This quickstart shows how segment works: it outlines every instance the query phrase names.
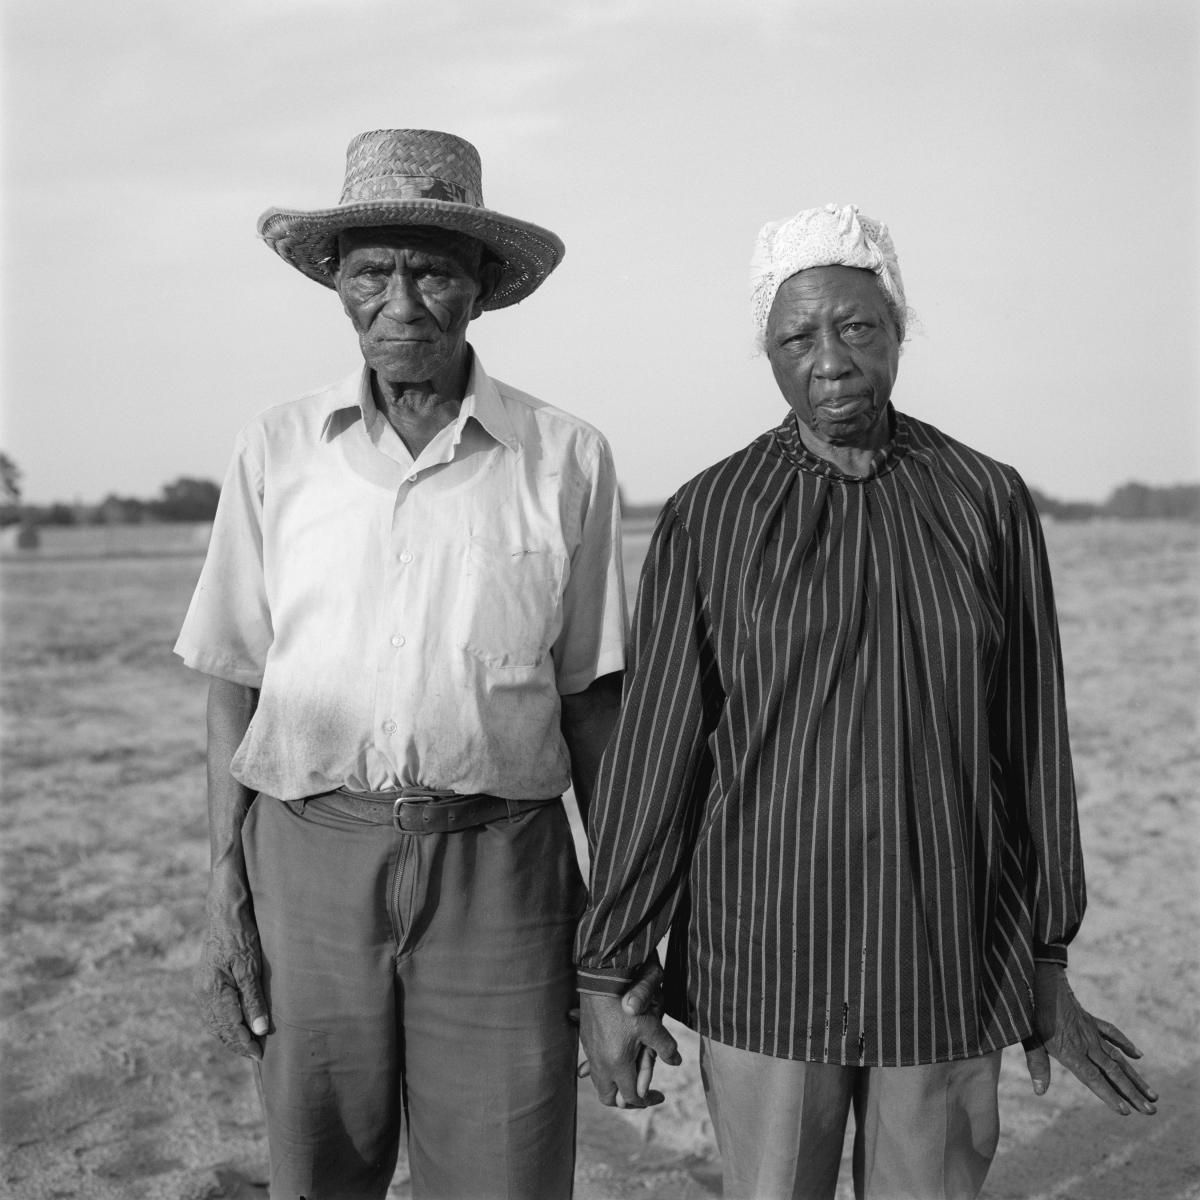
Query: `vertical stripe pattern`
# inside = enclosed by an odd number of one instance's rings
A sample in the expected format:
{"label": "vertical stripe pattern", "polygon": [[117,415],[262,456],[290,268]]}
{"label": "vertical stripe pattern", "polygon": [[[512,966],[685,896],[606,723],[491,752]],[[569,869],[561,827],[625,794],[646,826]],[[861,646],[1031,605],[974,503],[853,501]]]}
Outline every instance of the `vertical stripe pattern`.
{"label": "vertical stripe pattern", "polygon": [[848,478],[804,449],[793,418],[689,482],[666,505],[654,532],[642,576],[623,713],[602,765],[591,815],[592,899],[576,942],[581,987],[617,991],[668,931],[668,1010],[719,1043],[785,1058],[876,1066],[929,1064],[984,1053],[1021,1039],[1030,1028],[1033,958],[1064,959],[1086,904],[1063,693],[1061,658],[1047,559],[1035,510],[1019,475],[915,419],[893,412],[894,439],[865,478]]}

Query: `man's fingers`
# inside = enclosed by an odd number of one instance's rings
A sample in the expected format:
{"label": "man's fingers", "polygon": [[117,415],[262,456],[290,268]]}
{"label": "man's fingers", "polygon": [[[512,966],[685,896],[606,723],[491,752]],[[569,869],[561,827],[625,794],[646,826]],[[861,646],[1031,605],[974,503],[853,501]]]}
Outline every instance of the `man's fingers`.
{"label": "man's fingers", "polygon": [[585,1058],[577,1067],[577,1078],[582,1079],[591,1077],[591,1069],[590,1062]]}
{"label": "man's fingers", "polygon": [[208,1027],[228,1049],[240,1055],[257,1060],[262,1059],[262,1048],[254,1038],[264,1036],[269,1030],[269,1016],[261,986],[257,955],[246,950],[223,956],[215,945],[210,942],[195,978],[195,991],[203,1007]]}
{"label": "man's fingers", "polygon": [[638,1075],[631,1064],[623,1064],[621,1069],[615,1074],[615,1081],[617,1089],[617,1106],[623,1108],[640,1108],[648,1106],[646,1100],[639,1095],[637,1085]]}
{"label": "man's fingers", "polygon": [[646,1106],[646,1102],[637,1095],[636,1084],[636,1077],[632,1069],[622,1069],[609,1078],[602,1078],[595,1072],[590,1073],[600,1102],[604,1106],[623,1108],[640,1108]]}
{"label": "man's fingers", "polygon": [[638,1054],[638,1068],[636,1086],[637,1093],[640,1098],[645,1099],[653,1076],[656,1053],[648,1047],[644,1046]]}
{"label": "man's fingers", "polygon": [[1051,1070],[1050,1057],[1044,1046],[1035,1042],[1026,1042],[1025,1046],[1027,1066],[1035,1093],[1039,1095],[1045,1094],[1049,1088],[1051,1080]]}
{"label": "man's fingers", "polygon": [[262,1058],[262,1049],[251,1035],[244,1022],[242,1008],[238,992],[235,986],[227,980],[222,979],[201,997],[205,1005],[205,1016],[210,1029],[228,1049],[239,1055],[257,1060]]}
{"label": "man's fingers", "polygon": [[241,999],[241,1009],[252,1032],[257,1036],[264,1036],[269,1030],[268,1011],[262,990],[257,962],[251,962],[249,956],[238,956],[229,964]]}

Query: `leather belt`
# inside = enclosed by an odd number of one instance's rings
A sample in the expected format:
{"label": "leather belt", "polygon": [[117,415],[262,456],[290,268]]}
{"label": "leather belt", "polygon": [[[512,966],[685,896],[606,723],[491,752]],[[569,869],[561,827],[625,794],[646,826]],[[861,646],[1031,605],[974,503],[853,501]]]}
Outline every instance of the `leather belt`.
{"label": "leather belt", "polygon": [[557,802],[561,797],[511,800],[485,794],[463,794],[433,789],[408,788],[382,791],[356,791],[340,787],[323,798],[335,807],[352,815],[380,824],[391,824],[397,831],[418,834],[453,832],[485,825],[503,819],[513,819],[527,811]]}

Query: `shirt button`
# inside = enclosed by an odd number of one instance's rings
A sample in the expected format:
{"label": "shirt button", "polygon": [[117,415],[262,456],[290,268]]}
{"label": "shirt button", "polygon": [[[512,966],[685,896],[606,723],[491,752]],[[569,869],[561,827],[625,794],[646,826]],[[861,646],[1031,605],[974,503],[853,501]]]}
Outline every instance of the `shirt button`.
{"label": "shirt button", "polygon": [[401,647],[405,645],[406,639],[400,635],[394,635],[391,639],[391,644],[395,647]]}
{"label": "shirt button", "polygon": [[411,552],[405,551],[399,555],[399,561],[406,564],[411,562],[414,556]]}
{"label": "shirt button", "polygon": [[382,728],[385,733],[392,734],[396,732],[397,728],[397,724],[394,720],[388,719],[383,723]]}

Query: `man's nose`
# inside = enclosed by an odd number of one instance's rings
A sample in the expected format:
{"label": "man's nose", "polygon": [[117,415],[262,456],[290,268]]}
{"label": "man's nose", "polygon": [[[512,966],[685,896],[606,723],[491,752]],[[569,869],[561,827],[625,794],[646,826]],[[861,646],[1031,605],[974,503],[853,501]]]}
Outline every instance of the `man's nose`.
{"label": "man's nose", "polygon": [[416,280],[406,273],[398,272],[391,277],[384,307],[385,314],[395,320],[409,322],[417,320],[426,315],[426,309]]}
{"label": "man's nose", "polygon": [[847,373],[853,366],[845,345],[836,333],[828,333],[820,337],[814,364],[815,374],[825,378],[837,378]]}

